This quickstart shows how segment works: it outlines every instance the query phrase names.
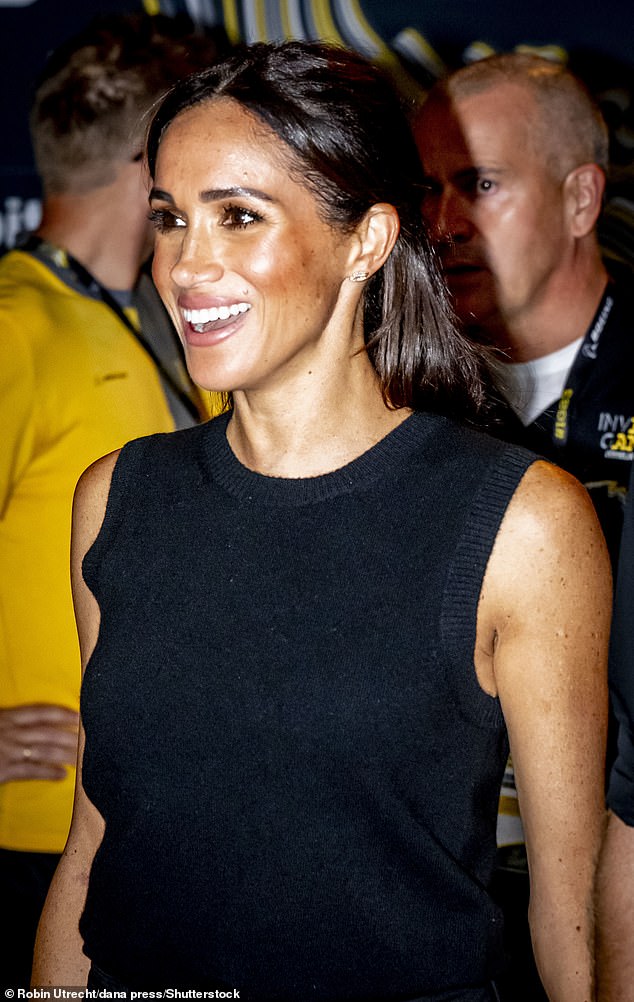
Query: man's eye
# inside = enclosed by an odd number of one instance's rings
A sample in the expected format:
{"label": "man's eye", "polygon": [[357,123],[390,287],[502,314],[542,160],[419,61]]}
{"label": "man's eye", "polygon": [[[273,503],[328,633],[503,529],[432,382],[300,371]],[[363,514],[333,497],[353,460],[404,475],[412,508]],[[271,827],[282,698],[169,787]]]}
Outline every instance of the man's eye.
{"label": "man's eye", "polygon": [[152,209],[148,217],[153,226],[158,232],[162,232],[176,228],[184,227],[185,223],[183,219],[167,209]]}
{"label": "man's eye", "polygon": [[231,205],[224,207],[221,225],[231,228],[243,229],[256,223],[262,221],[263,217],[256,212],[243,206]]}
{"label": "man's eye", "polygon": [[439,197],[442,192],[442,185],[430,179],[426,179],[421,186],[421,201],[428,201],[435,197]]}
{"label": "man's eye", "polygon": [[476,189],[478,193],[487,193],[493,190],[495,186],[495,182],[490,179],[486,178],[481,178],[477,180]]}

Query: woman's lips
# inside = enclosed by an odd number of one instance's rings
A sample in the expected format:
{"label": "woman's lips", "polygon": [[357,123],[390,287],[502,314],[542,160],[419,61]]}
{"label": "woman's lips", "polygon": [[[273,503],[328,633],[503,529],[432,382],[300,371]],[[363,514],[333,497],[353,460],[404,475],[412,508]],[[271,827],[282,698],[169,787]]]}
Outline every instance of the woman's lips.
{"label": "woman's lips", "polygon": [[251,305],[243,301],[229,304],[196,309],[190,308],[182,308],[181,312],[186,324],[190,326],[196,333],[206,333],[223,329],[249,310]]}
{"label": "woman's lips", "polygon": [[245,316],[251,308],[250,304],[242,301],[214,306],[193,308],[180,306],[180,310],[183,321],[184,336],[188,344],[198,347],[210,346],[223,340],[231,335],[241,327]]}

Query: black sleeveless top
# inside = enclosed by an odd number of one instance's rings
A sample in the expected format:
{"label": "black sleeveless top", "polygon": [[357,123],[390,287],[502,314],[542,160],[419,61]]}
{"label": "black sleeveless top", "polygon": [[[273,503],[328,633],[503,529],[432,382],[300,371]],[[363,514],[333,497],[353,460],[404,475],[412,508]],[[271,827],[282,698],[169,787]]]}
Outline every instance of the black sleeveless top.
{"label": "black sleeveless top", "polygon": [[487,891],[494,859],[498,792],[509,748],[499,702],[480,690],[473,664],[477,604],[484,571],[504,511],[533,455],[436,416],[415,413],[367,453],[331,474],[299,480],[264,477],[241,466],[226,443],[226,416],[182,432],[138,440],[125,447],[115,468],[104,525],[84,564],[85,577],[101,608],[98,646],[87,668],[81,699],[86,741],[83,773],[86,792],[106,820],[105,836],[94,863],[81,927],[88,955],[99,967],[131,986],[231,988],[258,1002],[482,998],[468,992],[496,975],[501,949],[500,916]]}

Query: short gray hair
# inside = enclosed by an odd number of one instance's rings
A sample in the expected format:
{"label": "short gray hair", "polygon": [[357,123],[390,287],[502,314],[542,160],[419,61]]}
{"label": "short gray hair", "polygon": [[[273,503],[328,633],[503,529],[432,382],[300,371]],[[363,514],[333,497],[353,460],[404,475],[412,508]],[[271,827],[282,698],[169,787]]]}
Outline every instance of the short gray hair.
{"label": "short gray hair", "polygon": [[499,85],[509,83],[524,87],[533,97],[541,118],[535,123],[535,137],[553,169],[563,177],[571,170],[585,163],[595,163],[607,172],[609,157],[609,139],[607,126],[597,105],[585,85],[560,63],[530,53],[514,52],[490,56],[463,67],[437,83],[430,92],[428,99],[458,100],[476,94],[485,92]]}

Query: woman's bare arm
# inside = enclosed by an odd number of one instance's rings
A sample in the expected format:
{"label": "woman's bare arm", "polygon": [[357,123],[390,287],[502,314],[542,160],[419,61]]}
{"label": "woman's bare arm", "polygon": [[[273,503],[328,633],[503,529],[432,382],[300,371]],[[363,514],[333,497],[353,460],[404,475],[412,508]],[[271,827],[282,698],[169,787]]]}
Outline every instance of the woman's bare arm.
{"label": "woman's bare arm", "polygon": [[[83,944],[78,925],[83,910],[92,860],[102,840],[104,828],[103,819],[83,792],[81,767],[84,745],[84,732],[80,727],[77,777],[72,824],[66,847],[52,882],[40,922],[36,943],[32,979],[33,986],[85,986],[90,962],[83,952]],[[71,567],[74,605],[81,650],[83,670],[96,644],[100,619],[99,606],[83,580],[82,569],[83,557],[97,536],[103,520],[112,472],[118,454],[114,453],[90,467],[80,480],[75,493],[71,553]]]}
{"label": "woman's bare arm", "polygon": [[[38,929],[31,982],[33,986],[85,986],[90,963],[83,951],[83,942],[78,925],[83,910],[92,860],[103,836],[103,820],[83,792],[79,779],[79,768],[71,830],[67,844],[51,884]],[[79,749],[79,762],[83,753],[83,729]]]}
{"label": "woman's bare arm", "polygon": [[537,966],[551,1002],[590,1002],[594,997],[592,891],[604,817],[604,767],[607,708],[607,654],[611,608],[611,575],[605,543],[587,492],[577,481],[546,463],[536,463],[526,474],[506,514],[487,569],[480,605],[476,662],[480,682],[486,690],[499,695],[508,730],[527,847],[531,890],[529,917]]}

